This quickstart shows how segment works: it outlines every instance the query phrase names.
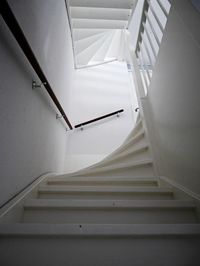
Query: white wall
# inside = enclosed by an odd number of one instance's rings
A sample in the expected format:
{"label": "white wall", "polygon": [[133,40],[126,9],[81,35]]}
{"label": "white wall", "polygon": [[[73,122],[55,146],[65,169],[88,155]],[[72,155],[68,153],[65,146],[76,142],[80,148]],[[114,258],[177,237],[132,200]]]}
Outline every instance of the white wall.
{"label": "white wall", "polygon": [[177,182],[196,193],[200,193],[200,166],[199,162],[200,154],[200,91],[199,87],[200,81],[199,68],[200,70],[200,33],[198,29],[200,28],[200,22],[199,15],[189,1],[183,0],[172,1],[172,5],[157,62],[154,72],[151,85],[149,89],[148,97],[151,109],[151,123],[153,124],[155,131],[152,137],[154,144],[159,152],[160,160],[162,165],[160,174],[167,176]]}
{"label": "white wall", "polygon": [[[56,114],[56,110],[49,97],[43,89],[38,89],[33,91],[31,87],[32,79],[38,79],[1,18],[0,16],[0,74],[1,78],[0,87],[0,145],[1,149],[0,158],[0,205],[14,195],[37,177],[46,172],[63,172],[65,152],[67,144],[68,136],[63,125],[55,118]],[[36,0],[29,1],[23,0],[10,0],[9,2],[33,49],[55,93],[61,101],[67,114],[68,114],[69,87],[71,83],[70,78],[73,72],[73,63],[71,42],[69,29],[64,1],[58,1],[50,0],[46,1]]]}
{"label": "white wall", "polygon": [[115,111],[120,109],[124,109],[124,113],[118,118],[115,116],[86,126],[82,132],[80,129],[74,130],[73,134],[70,134],[69,145],[67,150],[66,165],[66,171],[71,171],[79,169],[98,161],[113,151],[120,145],[130,132],[134,125],[134,116],[131,99],[131,92],[132,88],[127,67],[125,62],[114,62],[94,67],[76,70],[74,74],[74,80],[70,95],[70,112],[72,121],[74,125]]}

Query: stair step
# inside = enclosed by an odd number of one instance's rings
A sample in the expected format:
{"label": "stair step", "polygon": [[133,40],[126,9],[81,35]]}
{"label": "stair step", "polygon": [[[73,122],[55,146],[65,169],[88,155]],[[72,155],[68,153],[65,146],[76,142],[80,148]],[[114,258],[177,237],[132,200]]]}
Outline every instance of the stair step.
{"label": "stair step", "polygon": [[160,200],[162,201],[154,200],[70,200],[36,199],[26,201],[24,208],[24,213],[23,222],[59,223],[109,223],[117,224],[126,223],[130,224],[145,223],[193,223],[197,222],[197,218],[195,210],[195,205],[193,201],[183,200],[185,201],[177,200]]}
{"label": "stair step", "polygon": [[93,185],[103,185],[107,186],[109,185],[114,186],[112,185],[119,186],[123,185],[142,186],[158,186],[158,180],[154,178],[136,178],[116,177],[91,177],[67,177],[64,175],[62,176],[58,176],[51,178],[48,179],[48,184],[51,185],[80,185],[84,186]]}
{"label": "stair step", "polygon": [[108,37],[108,34],[110,33],[105,33],[107,34],[104,34],[97,40],[91,44],[86,48],[80,52],[80,53],[76,55],[76,60],[78,65],[87,65],[87,64],[99,48],[104,42]]}
{"label": "stair step", "polygon": [[186,209],[195,208],[196,206],[194,201],[192,200],[168,200],[164,201],[148,200],[119,200],[115,201],[111,200],[56,200],[34,199],[30,199],[32,200],[27,200],[25,204],[24,205],[25,210],[30,209],[66,209],[83,208],[87,209],[92,208],[99,209],[97,208],[104,209],[122,209],[120,208],[127,209],[137,209],[160,208],[165,208]]}
{"label": "stair step", "polygon": [[113,58],[118,58],[119,54],[119,50],[121,45],[121,36],[123,33],[123,31],[116,28],[115,32],[108,48],[106,55],[105,54],[105,59],[111,58],[115,57]]}
{"label": "stair step", "polygon": [[115,30],[113,30],[110,35],[107,39],[101,46],[93,56],[90,60],[89,64],[93,64],[95,62],[105,62],[105,56],[112,40]]}
{"label": "stair step", "polygon": [[[139,137],[139,142],[141,138],[142,139],[145,139],[144,138],[145,134],[144,129],[142,127],[142,122],[143,121],[139,120],[134,128],[123,143],[120,147],[110,154],[111,155],[106,156],[106,158],[101,161],[103,162],[108,160],[106,159],[112,159],[113,156],[118,156],[118,154],[122,151],[123,153],[125,149],[123,147],[125,144],[125,147],[130,147],[130,145],[127,145],[130,141],[131,140],[134,138],[136,138],[136,142],[138,137]],[[142,145],[147,145],[146,142],[144,144],[144,140],[143,141]],[[135,149],[135,144],[134,147]],[[136,147],[137,149],[137,144]]]}
{"label": "stair step", "polygon": [[112,158],[113,154],[114,156],[119,154],[120,153],[125,151],[129,148],[133,146],[135,147],[133,148],[136,148],[140,146],[141,145],[145,145],[146,143],[145,136],[145,132],[143,128],[140,131],[135,134],[134,133],[132,137],[131,134],[120,147],[110,155],[109,154],[108,158]]}
{"label": "stair step", "polygon": [[140,145],[140,146],[136,148],[128,149],[129,150],[125,152],[125,151],[116,156],[116,158],[120,158],[124,156],[131,155],[142,152],[146,151],[150,148],[149,147],[146,143],[142,145]]}
{"label": "stair step", "polygon": [[77,41],[74,42],[75,51],[77,55],[87,48],[92,44],[100,39],[101,37],[106,36],[107,33],[105,32],[97,34],[96,35],[90,36],[81,40]]}
{"label": "stair step", "polygon": [[124,20],[128,21],[130,16],[131,10],[127,9],[116,9],[108,8],[110,9],[102,8],[97,8],[93,7],[92,10],[90,8],[86,7],[71,7],[70,10],[71,18],[90,19],[97,19],[120,20]]}
{"label": "stair step", "polygon": [[128,140],[131,138],[133,138],[133,136],[137,135],[139,132],[144,131],[143,126],[143,124],[141,118],[139,118],[139,119],[136,123],[134,129],[130,132],[125,141],[125,143],[127,139]]}
{"label": "stair step", "polygon": [[[140,144],[140,143],[142,144],[144,140],[145,136],[145,132],[143,128],[141,130],[131,137],[126,140],[128,141],[125,141],[124,145],[121,146],[120,150],[123,149],[124,149],[130,146],[134,145],[134,148],[136,144]],[[146,143],[145,141],[144,145]]]}
{"label": "stair step", "polygon": [[74,40],[75,42],[89,37],[102,33],[105,33],[110,31],[109,29],[105,30],[107,29],[73,29]]}
{"label": "stair step", "polygon": [[122,186],[124,187],[114,186],[105,187],[103,186],[64,186],[44,185],[39,188],[38,192],[39,198],[64,199],[102,199],[169,199],[173,197],[173,193],[171,189],[164,188],[138,187]]}
{"label": "stair step", "polygon": [[129,163],[134,161],[132,160],[149,160],[151,155],[150,156],[149,147],[146,143],[135,148],[132,147],[128,148],[124,151],[120,152],[116,154],[104,161],[104,162],[101,167],[102,167],[105,165],[115,164],[118,162],[127,162]]}
{"label": "stair step", "polygon": [[110,175],[111,176],[122,176],[124,173],[124,176],[129,176],[127,177],[133,176],[133,171],[135,175],[147,176],[149,175],[150,176],[155,174],[153,167],[153,163],[151,159],[147,160],[135,161],[134,162],[128,163],[119,163],[115,165],[108,166],[102,167],[99,166],[92,169],[86,170],[86,172],[82,171],[82,176],[85,175],[89,176],[94,175],[98,175],[98,174],[106,176]]}
{"label": "stair step", "polygon": [[74,1],[70,1],[70,7],[82,7],[93,8],[91,7],[98,8],[104,8],[109,9],[107,8],[118,9],[131,9],[133,5],[132,0],[125,0],[121,1],[111,0],[107,1],[103,0],[99,1],[95,0],[89,0],[85,1],[81,0],[72,0]]}
{"label": "stair step", "polygon": [[89,236],[93,237],[112,236],[119,237],[117,236],[128,237],[136,237],[140,236],[144,237],[151,236],[191,236],[200,237],[200,224],[112,224],[83,224],[83,225],[79,223],[75,224],[42,224],[34,223],[36,224],[24,223],[15,223],[13,224],[0,224],[0,237],[11,236],[44,236],[42,237],[49,236]]}
{"label": "stair step", "polygon": [[166,225],[154,224],[149,225],[143,224],[132,225],[128,224],[122,225],[110,225],[84,224],[81,228],[79,224],[15,224],[9,225],[0,225],[0,234],[1,238],[0,245],[1,261],[2,266],[19,265],[23,265],[33,266],[38,265],[47,266],[61,266],[65,265],[76,266],[84,265],[91,266],[100,266],[105,265],[114,266],[118,265],[122,266],[143,266],[150,265],[159,266],[163,265],[178,266],[185,266],[187,265],[198,266],[200,259],[199,249],[200,243],[200,225],[192,224],[187,225],[183,224],[170,224]]}
{"label": "stair step", "polygon": [[104,20],[92,19],[92,23],[91,24],[91,19],[72,19],[72,27],[75,29],[111,29],[125,29],[123,28],[127,25],[127,21],[121,20]]}

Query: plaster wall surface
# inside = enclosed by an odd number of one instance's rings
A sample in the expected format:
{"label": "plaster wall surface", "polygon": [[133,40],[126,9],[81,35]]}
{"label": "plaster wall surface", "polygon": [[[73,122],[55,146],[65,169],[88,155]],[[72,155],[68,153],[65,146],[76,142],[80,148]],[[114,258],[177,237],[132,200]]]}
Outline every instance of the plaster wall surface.
{"label": "plaster wall surface", "polygon": [[[0,74],[1,78],[0,87],[0,145],[1,149],[0,158],[0,166],[1,172],[0,183],[0,204],[4,203],[40,175],[47,172],[63,172],[65,154],[68,138],[68,134],[63,123],[56,119],[56,108],[43,88],[41,89],[32,90],[32,79],[40,82],[27,60],[0,16]],[[30,1],[20,0],[18,1],[10,0],[9,3],[35,54],[55,93],[68,113],[68,89],[71,81],[70,76],[73,71],[73,58],[70,33],[64,1],[46,1],[34,0]]]}
{"label": "plaster wall surface", "polygon": [[199,73],[200,65],[200,34],[199,30],[200,24],[200,19],[199,14],[189,1],[172,1],[172,5],[157,62],[155,67],[151,85],[149,89],[148,96],[151,112],[151,119],[155,134],[151,136],[153,144],[157,148],[162,166],[160,174],[167,176],[178,183],[196,193],[200,194],[200,167],[199,163],[200,153],[200,142],[199,138],[200,134],[200,89],[199,91],[200,77]]}
{"label": "plaster wall surface", "polygon": [[72,133],[70,133],[69,144],[67,150],[66,162],[65,166],[66,171],[71,171],[80,169],[98,161],[119,147],[133,128],[136,118],[136,114],[134,114],[134,110],[137,106],[137,100],[133,97],[134,89],[133,85],[131,82],[127,67],[125,62],[119,62],[114,62],[94,67],[76,70],[73,77],[73,85],[70,92],[70,112],[72,121],[74,125],[116,111],[120,109],[124,109],[124,113],[121,114],[119,118],[115,116],[99,121],[84,127],[84,130],[77,129]]}

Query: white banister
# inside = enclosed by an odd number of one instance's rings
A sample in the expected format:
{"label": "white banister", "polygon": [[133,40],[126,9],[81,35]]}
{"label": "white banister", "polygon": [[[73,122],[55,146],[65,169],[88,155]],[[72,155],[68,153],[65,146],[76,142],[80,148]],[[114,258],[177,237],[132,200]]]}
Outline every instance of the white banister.
{"label": "white banister", "polygon": [[151,65],[152,67],[154,64],[151,57],[148,47],[147,43],[146,43],[145,39],[143,39],[144,49],[146,53],[148,58]]}
{"label": "white banister", "polygon": [[144,67],[143,58],[141,52],[141,50],[138,54],[138,57],[140,64],[142,72],[143,80],[144,78],[145,88],[145,96],[147,91],[149,81],[147,75],[146,77],[146,72]]}
{"label": "white banister", "polygon": [[149,4],[150,9],[159,27],[162,33],[164,30],[164,28],[161,22],[159,17],[158,16],[158,15],[154,9],[152,5],[150,0],[147,0]]}
{"label": "white banister", "polygon": [[148,31],[146,27],[146,24],[144,24],[144,32],[145,32],[149,43],[152,50],[154,57],[154,61],[156,58],[156,51],[153,43]]}
{"label": "white banister", "polygon": [[167,12],[166,8],[160,0],[157,0],[157,2],[159,5],[166,18],[167,18],[168,14],[168,10]]}
{"label": "white banister", "polygon": [[135,54],[138,58],[141,77],[143,83],[145,94],[143,95],[147,95],[148,90],[151,80],[153,74],[152,70],[156,62],[162,38],[166,24],[171,4],[168,0],[145,0],[142,12],[140,24],[140,30],[138,35],[136,49]]}
{"label": "white banister", "polygon": [[[133,69],[132,74],[134,82],[136,89],[137,98],[139,99],[145,97],[146,94],[145,89],[143,85],[142,78],[139,68],[137,60],[136,53],[131,47],[130,35],[129,31],[126,31],[125,40],[127,49],[130,62],[130,63],[133,67],[131,68]],[[140,101],[138,101],[139,103],[140,106]]]}
{"label": "white banister", "polygon": [[160,45],[160,41],[157,34],[151,21],[149,17],[147,11],[145,14],[147,18],[147,20],[150,26],[151,30],[152,31],[158,46]]}

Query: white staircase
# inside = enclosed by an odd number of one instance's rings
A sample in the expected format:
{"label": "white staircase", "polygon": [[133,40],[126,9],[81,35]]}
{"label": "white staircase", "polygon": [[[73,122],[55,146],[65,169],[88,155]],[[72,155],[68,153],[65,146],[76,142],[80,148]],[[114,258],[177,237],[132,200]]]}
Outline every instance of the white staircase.
{"label": "white staircase", "polygon": [[72,36],[73,40],[75,60],[77,68],[109,62],[115,60],[122,60],[124,56],[123,46],[124,48],[124,29],[126,29],[132,13],[136,5],[137,1],[135,0],[125,0],[121,1],[111,0],[108,1],[104,0],[69,0],[67,3],[71,25]]}
{"label": "white staircase", "polygon": [[152,265],[189,265],[194,266],[199,265],[200,230],[198,210],[198,202],[187,195],[164,183],[156,174],[147,136],[140,119],[135,128],[122,145],[112,154],[97,164],[72,174],[50,177],[44,180],[28,194],[7,210],[1,219],[0,230],[0,264],[4,266],[11,265],[43,265],[71,265],[77,266],[116,265],[124,266],[131,265],[141,266]]}

